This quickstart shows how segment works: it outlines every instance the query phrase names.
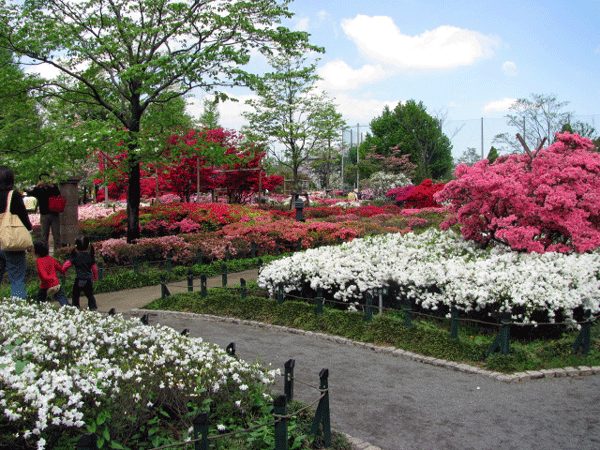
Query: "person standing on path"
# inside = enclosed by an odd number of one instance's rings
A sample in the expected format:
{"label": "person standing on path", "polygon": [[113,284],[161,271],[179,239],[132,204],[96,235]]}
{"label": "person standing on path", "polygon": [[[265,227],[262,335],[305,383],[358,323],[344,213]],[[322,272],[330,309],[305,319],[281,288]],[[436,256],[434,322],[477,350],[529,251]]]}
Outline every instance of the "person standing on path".
{"label": "person standing on path", "polygon": [[54,242],[54,249],[61,247],[60,236],[60,213],[50,211],[49,206],[49,201],[50,197],[60,197],[61,193],[57,184],[51,181],[49,173],[42,173],[39,177],[39,181],[32,191],[27,191],[27,195],[37,198],[40,216],[41,236],[48,246],[50,231],[51,229]]}
{"label": "person standing on path", "polygon": [[[27,296],[25,287],[26,263],[26,251],[6,251],[0,250],[0,281],[3,279],[5,271],[8,271],[12,297],[25,299]],[[16,190],[14,190],[14,173],[11,168],[4,166],[0,166],[0,213],[6,212],[7,201],[10,201],[10,213],[18,216],[25,227],[31,232],[32,228],[21,194]],[[11,199],[8,199],[8,195],[11,190],[13,191]]]}
{"label": "person standing on path", "polygon": [[80,297],[82,291],[88,299],[88,309],[94,311],[98,309],[94,294],[92,281],[98,281],[98,270],[95,261],[94,247],[91,245],[87,236],[78,236],[75,241],[75,247],[71,253],[70,257],[62,267],[65,272],[69,267],[74,266],[76,271],[76,278],[73,285],[72,304],[79,309],[80,305]]}

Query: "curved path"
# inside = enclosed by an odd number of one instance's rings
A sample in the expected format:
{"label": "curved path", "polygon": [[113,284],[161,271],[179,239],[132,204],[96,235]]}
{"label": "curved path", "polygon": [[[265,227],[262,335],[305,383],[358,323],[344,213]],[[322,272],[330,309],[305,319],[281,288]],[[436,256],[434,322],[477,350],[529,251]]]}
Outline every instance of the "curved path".
{"label": "curved path", "polygon": [[[400,352],[383,351],[374,346],[354,344],[350,341],[250,322],[183,313],[140,310],[147,302],[160,296],[160,288],[152,287],[97,295],[100,311],[113,307],[127,315],[138,316],[149,313],[150,323],[166,325],[178,330],[189,329],[191,335],[223,346],[235,341],[237,356],[251,362],[258,358],[263,364],[282,369],[286,360],[295,359],[295,398],[311,404],[319,395],[313,387],[319,384],[318,373],[324,368],[329,368],[329,379],[332,427],[351,436],[356,449],[465,450],[473,449],[600,450],[600,375],[567,376],[506,382],[482,373],[467,373],[454,367],[416,361]],[[229,285],[237,284],[240,276],[250,281],[255,270],[229,276]],[[209,286],[220,285],[221,277],[209,281]],[[283,379],[277,389],[283,393]]]}

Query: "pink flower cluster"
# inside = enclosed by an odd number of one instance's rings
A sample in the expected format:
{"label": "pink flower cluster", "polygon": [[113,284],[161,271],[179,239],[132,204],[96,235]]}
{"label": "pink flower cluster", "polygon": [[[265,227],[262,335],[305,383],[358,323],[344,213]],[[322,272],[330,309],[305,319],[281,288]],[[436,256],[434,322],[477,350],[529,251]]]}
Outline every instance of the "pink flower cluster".
{"label": "pink flower cluster", "polygon": [[185,263],[192,261],[193,257],[195,256],[191,245],[179,236],[166,236],[154,238],[141,238],[134,244],[128,244],[125,238],[115,239],[111,239],[101,242],[97,253],[107,262],[113,262],[117,264],[130,264],[137,256],[140,260],[151,261],[163,260],[170,257],[175,262]]}
{"label": "pink flower cluster", "polygon": [[585,252],[600,247],[600,154],[590,151],[595,147],[590,140],[571,133],[557,134],[555,144],[530,154],[513,155],[498,158],[492,165],[485,159],[470,167],[460,164],[455,171],[457,179],[448,183],[444,190],[434,195],[437,202],[449,202],[448,208],[451,215],[442,225],[445,229],[455,223],[462,224],[462,235],[483,245],[503,243],[516,250],[542,253],[547,251],[570,252]]}

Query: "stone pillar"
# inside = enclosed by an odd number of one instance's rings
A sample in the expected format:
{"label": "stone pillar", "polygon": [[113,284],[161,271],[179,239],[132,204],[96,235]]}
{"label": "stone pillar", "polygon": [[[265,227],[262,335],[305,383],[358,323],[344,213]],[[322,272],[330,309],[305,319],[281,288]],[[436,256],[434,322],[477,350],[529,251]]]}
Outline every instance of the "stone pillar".
{"label": "stone pillar", "polygon": [[59,186],[62,195],[66,200],[65,210],[60,215],[60,226],[61,242],[62,246],[68,246],[72,247],[78,234],[78,184],[81,179],[80,177],[70,177],[65,181],[61,182]]}

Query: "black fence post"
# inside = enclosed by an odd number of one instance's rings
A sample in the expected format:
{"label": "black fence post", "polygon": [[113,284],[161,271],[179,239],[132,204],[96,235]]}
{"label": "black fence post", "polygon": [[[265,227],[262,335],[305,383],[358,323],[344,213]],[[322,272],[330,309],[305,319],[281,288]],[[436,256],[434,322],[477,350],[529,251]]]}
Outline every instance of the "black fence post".
{"label": "black fence post", "polygon": [[236,354],[236,347],[235,342],[231,342],[231,343],[227,345],[226,349],[226,353],[230,355],[231,356],[235,356]]}
{"label": "black fence post", "polygon": [[226,287],[227,285],[227,274],[228,276],[227,269],[227,265],[224,263],[221,264],[222,274],[222,287]]}
{"label": "black fence post", "polygon": [[201,275],[201,298],[205,298],[207,295],[207,279],[206,275]]}
{"label": "black fence post", "polygon": [[165,275],[161,275],[161,298],[164,300],[166,297],[171,295],[168,288],[166,284],[166,279]]}
{"label": "black fence post", "polygon": [[276,420],[275,427],[275,450],[288,450],[287,435],[287,431],[288,419],[284,416],[287,416],[287,404],[285,395],[279,395],[274,401],[274,415]]}
{"label": "black fence post", "polygon": [[240,278],[241,294],[241,298],[244,299],[247,297],[246,281],[244,278]]}
{"label": "black fence post", "polygon": [[293,384],[294,380],[294,372],[295,360],[290,358],[284,365],[284,393],[289,403],[293,400],[293,394],[294,388]]}
{"label": "black fence post", "polygon": [[97,450],[97,436],[93,433],[87,433],[80,437],[77,442],[77,450]]}
{"label": "black fence post", "polygon": [[103,279],[104,271],[102,266],[99,262],[97,265],[98,273],[98,281],[102,281]]}
{"label": "black fence post", "polygon": [[329,401],[328,378],[329,373],[328,369],[322,369],[319,375],[320,377],[320,389],[322,396],[318,404],[312,424],[310,433],[313,435],[318,436],[322,424],[323,443],[326,448],[331,446],[331,436],[330,413]]}
{"label": "black fence post", "polygon": [[322,288],[318,287],[320,288],[317,288],[316,309],[316,313],[318,314],[322,314],[323,312],[323,306],[324,302],[323,301],[323,297]]}
{"label": "black fence post", "polygon": [[188,292],[193,292],[193,273],[191,269],[188,269],[187,274],[187,288]]}
{"label": "black fence post", "polygon": [[194,440],[196,440],[194,450],[209,450],[208,436],[209,416],[207,412],[200,412],[193,420],[193,424]]}
{"label": "black fence post", "polygon": [[412,325],[412,313],[411,315],[412,308],[412,304],[410,299],[409,298],[405,298],[403,312],[404,310],[404,323],[405,327],[410,328]]}
{"label": "black fence post", "polygon": [[450,337],[453,339],[458,339],[458,317],[459,315],[458,310],[455,306],[451,306],[451,328]]}
{"label": "black fence post", "polygon": [[282,304],[284,301],[283,288],[283,284],[281,283],[278,284],[277,296],[278,304]]}
{"label": "black fence post", "polygon": [[132,261],[133,267],[133,269],[136,274],[139,273],[139,258],[136,254],[136,256],[134,256]]}
{"label": "black fence post", "polygon": [[370,292],[367,292],[366,295],[365,308],[365,312],[364,321],[367,322],[371,322],[373,314],[372,307],[373,300],[372,296]]}
{"label": "black fence post", "polygon": [[582,326],[581,330],[573,345],[573,353],[577,353],[582,346],[583,355],[588,355],[590,350],[590,346],[591,310],[585,310],[585,315],[584,317],[586,321]]}
{"label": "black fence post", "polygon": [[486,355],[486,358],[497,351],[500,351],[504,355],[508,355],[509,351],[510,335],[510,324],[512,320],[511,314],[507,312],[502,314],[501,322],[502,324],[499,332],[489,349]]}

